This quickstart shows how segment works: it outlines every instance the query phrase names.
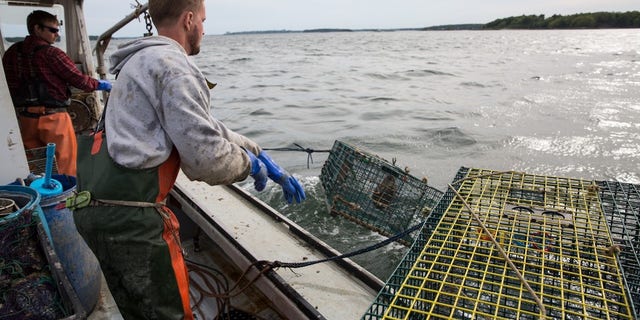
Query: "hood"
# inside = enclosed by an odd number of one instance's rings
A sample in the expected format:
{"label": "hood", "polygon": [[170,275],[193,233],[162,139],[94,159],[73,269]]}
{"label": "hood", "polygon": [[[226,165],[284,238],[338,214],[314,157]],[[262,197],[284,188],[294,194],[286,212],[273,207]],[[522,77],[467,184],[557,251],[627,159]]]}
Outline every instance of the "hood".
{"label": "hood", "polygon": [[162,36],[153,36],[138,39],[125,43],[118,47],[119,48],[110,55],[110,65],[109,72],[116,75],[123,67],[130,58],[138,52],[148,47],[163,46],[176,46],[180,48],[180,50],[185,51],[175,40]]}

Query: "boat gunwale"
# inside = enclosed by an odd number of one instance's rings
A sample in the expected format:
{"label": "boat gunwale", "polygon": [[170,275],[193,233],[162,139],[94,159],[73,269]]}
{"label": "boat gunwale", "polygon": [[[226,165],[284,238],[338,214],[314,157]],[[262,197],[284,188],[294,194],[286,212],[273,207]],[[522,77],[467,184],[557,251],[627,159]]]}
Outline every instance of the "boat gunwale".
{"label": "boat gunwale", "polygon": [[[180,188],[177,183],[172,189],[170,194],[182,207],[183,212],[198,225],[200,225],[196,219],[206,222],[219,235],[226,244],[232,246],[241,257],[231,257],[237,265],[241,263],[245,266],[238,265],[239,268],[245,268],[258,261],[249,251],[242,246],[221,226],[184,192]],[[291,287],[273,270],[268,271],[261,274],[268,279],[268,283],[274,286],[299,308],[302,313],[311,318],[318,319],[325,319],[322,315]],[[254,266],[247,270],[245,278],[257,276],[261,270]],[[203,232],[221,247],[226,246],[216,240],[217,237],[205,228],[201,228]],[[185,210],[184,205],[189,206],[193,212],[199,216],[196,217],[190,216],[188,211]],[[256,285],[265,285],[264,281],[257,280]],[[240,258],[245,261],[240,262],[233,258]],[[224,253],[228,255],[233,254],[229,252]]]}

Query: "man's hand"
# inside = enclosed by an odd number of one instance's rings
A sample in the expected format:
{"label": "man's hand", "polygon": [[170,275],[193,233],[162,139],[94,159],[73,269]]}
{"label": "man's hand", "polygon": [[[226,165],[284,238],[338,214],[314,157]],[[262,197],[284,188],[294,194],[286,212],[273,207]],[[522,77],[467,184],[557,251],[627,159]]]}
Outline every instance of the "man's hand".
{"label": "man's hand", "polygon": [[108,80],[98,80],[99,82],[99,84],[96,90],[107,91],[111,91],[112,85]]}
{"label": "man's hand", "polygon": [[252,152],[245,149],[246,152],[250,159],[251,165],[251,169],[250,174],[254,181],[254,187],[257,191],[261,191],[265,188],[267,181],[267,170],[264,163],[253,154]]}

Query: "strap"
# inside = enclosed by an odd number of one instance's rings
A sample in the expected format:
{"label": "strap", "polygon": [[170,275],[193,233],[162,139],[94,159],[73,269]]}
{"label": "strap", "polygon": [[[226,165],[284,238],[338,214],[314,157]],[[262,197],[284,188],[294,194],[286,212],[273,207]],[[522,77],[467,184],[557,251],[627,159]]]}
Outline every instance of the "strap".
{"label": "strap", "polygon": [[108,99],[104,106],[102,113],[98,122],[95,127],[94,132],[104,131],[106,135],[106,128],[105,124],[106,118],[106,114],[108,103]]}
{"label": "strap", "polygon": [[16,57],[17,61],[17,65],[16,67],[18,79],[23,80],[24,78],[22,72],[22,67],[21,69],[22,64],[23,48],[23,41],[21,41],[16,43],[17,53]]}
{"label": "strap", "polygon": [[[38,79],[37,75],[33,67],[32,60],[36,53],[42,49],[47,47],[50,45],[39,45],[35,47],[34,47],[32,51],[28,53],[28,60],[29,74],[31,79]],[[17,54],[18,61],[18,65],[21,66],[21,59],[24,54],[25,54],[23,50],[23,45],[24,41],[21,41],[17,43],[17,48],[18,56]],[[18,78],[22,78],[20,74]]]}
{"label": "strap", "polygon": [[30,75],[32,79],[39,79],[33,66],[33,59],[36,53],[47,46],[48,45],[38,45],[40,46],[36,46],[29,54],[28,59],[30,74]]}
{"label": "strap", "polygon": [[[48,108],[55,108],[68,107],[71,102],[70,97],[63,101],[55,99],[51,96],[48,90],[48,86],[34,66],[34,56],[41,50],[52,46],[50,45],[36,45],[28,54],[24,50],[24,41],[16,43],[17,55],[16,53],[17,63],[17,77],[21,82],[20,88],[20,93],[12,97],[15,106],[45,106]],[[26,60],[27,70],[22,70]],[[67,86],[67,96],[72,95]]]}
{"label": "strap", "polygon": [[[63,112],[65,112],[69,109],[66,107],[62,107],[46,106],[45,104],[44,109],[44,113],[42,114],[49,114]],[[39,111],[43,109],[37,109],[37,106],[33,106],[31,107],[17,107],[15,108],[16,112],[25,112],[35,114],[40,114],[37,112],[31,112],[34,111]],[[36,107],[36,109],[29,109],[33,107]]]}
{"label": "strap", "polygon": [[87,207],[94,207],[105,206],[109,207],[116,206],[132,207],[149,208],[161,208],[165,206],[164,202],[153,203],[147,202],[133,201],[115,200],[93,199],[90,192],[85,190],[75,194],[65,200],[66,208],[73,210],[82,208]]}

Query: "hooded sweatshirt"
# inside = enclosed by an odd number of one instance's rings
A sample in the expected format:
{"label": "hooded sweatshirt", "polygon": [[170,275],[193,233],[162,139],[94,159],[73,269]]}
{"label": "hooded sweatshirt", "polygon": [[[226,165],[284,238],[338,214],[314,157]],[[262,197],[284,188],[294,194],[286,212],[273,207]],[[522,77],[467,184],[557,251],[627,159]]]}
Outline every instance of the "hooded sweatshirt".
{"label": "hooded sweatshirt", "polygon": [[105,124],[108,152],[115,162],[127,168],[140,169],[155,167],[166,161],[175,146],[180,156],[181,169],[188,178],[205,182],[212,185],[233,183],[245,179],[251,170],[250,160],[244,149],[259,155],[261,149],[255,142],[229,129],[221,122],[213,118],[210,109],[210,93],[204,75],[190,59],[180,44],[167,37],[155,36],[135,40],[119,47],[110,57],[111,65],[110,72],[118,76],[113,86],[106,109]]}

